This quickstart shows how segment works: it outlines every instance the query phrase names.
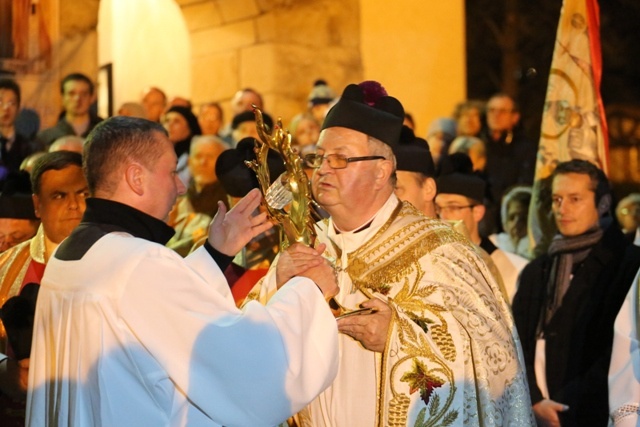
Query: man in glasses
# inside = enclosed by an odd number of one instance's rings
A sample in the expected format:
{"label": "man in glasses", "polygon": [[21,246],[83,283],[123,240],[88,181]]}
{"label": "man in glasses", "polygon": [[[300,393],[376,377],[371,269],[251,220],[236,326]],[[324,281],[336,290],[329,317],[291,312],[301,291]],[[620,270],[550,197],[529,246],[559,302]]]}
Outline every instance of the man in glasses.
{"label": "man in glasses", "polygon": [[[374,81],[358,85],[349,85],[324,121],[316,153],[304,157],[306,164],[313,168],[312,189],[315,199],[331,216],[317,224],[318,243],[326,243],[325,257],[334,263],[340,291],[335,300],[348,312],[362,307],[372,309],[368,314],[348,315],[338,319],[341,364],[336,380],[298,416],[302,425],[339,427],[386,425],[421,425],[428,421],[434,425],[483,425],[491,420],[492,425],[531,425],[533,419],[528,406],[528,394],[518,341],[508,309],[488,271],[467,240],[444,223],[426,217],[409,203],[400,202],[394,193],[396,162],[392,149],[399,141],[404,115],[401,104]],[[273,264],[260,289],[259,297],[264,303],[281,282],[301,271],[287,259],[282,257]]]}
{"label": "man in glasses", "polygon": [[508,253],[497,248],[488,238],[480,236],[479,225],[485,214],[485,206],[483,202],[486,184],[480,177],[469,173],[456,172],[440,176],[437,181],[438,187],[438,194],[436,198],[436,212],[441,219],[448,221],[462,221],[471,241],[487,253],[496,269],[494,276],[497,281],[504,284],[505,295],[510,303],[515,294],[518,275],[527,263],[527,260],[515,254]]}

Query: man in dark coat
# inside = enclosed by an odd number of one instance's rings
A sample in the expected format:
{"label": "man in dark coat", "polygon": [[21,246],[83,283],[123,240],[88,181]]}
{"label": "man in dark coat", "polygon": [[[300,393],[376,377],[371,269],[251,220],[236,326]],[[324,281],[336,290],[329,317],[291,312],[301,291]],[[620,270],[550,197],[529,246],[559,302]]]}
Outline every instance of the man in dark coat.
{"label": "man in dark coat", "polygon": [[552,209],[559,234],[554,237],[547,253],[535,259],[522,271],[518,290],[513,303],[513,311],[516,325],[521,338],[533,407],[539,425],[560,426],[606,426],[608,417],[607,377],[613,334],[613,322],[632,280],[618,277],[627,244],[619,228],[610,215],[611,196],[608,182],[603,172],[592,164],[581,160],[572,160],[558,165],[552,177]]}

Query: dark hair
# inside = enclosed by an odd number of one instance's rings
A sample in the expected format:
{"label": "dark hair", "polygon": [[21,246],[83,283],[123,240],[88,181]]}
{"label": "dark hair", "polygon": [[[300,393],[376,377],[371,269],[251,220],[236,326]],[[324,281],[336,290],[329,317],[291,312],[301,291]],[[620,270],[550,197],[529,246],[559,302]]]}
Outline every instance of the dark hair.
{"label": "dark hair", "polygon": [[9,90],[13,91],[16,96],[17,100],[18,106],[20,106],[21,100],[21,94],[19,85],[12,79],[0,79],[0,89]]}
{"label": "dark hair", "polygon": [[99,123],[88,135],[84,148],[84,162],[83,166],[90,193],[94,194],[97,188],[112,195],[118,183],[112,179],[112,173],[128,162],[133,160],[152,170],[155,164],[164,152],[158,145],[157,134],[167,135],[166,131],[162,125],[145,119],[121,116],[116,116]]}
{"label": "dark hair", "polygon": [[600,202],[601,198],[606,195],[610,195],[611,191],[609,181],[603,171],[592,163],[584,160],[572,159],[572,160],[564,162],[558,164],[552,175],[552,183],[557,175],[572,173],[584,174],[589,176],[591,183],[591,189],[595,194],[595,201],[596,205]]}
{"label": "dark hair", "polygon": [[65,76],[61,82],[60,87],[60,93],[64,95],[64,87],[67,82],[72,81],[82,81],[88,84],[90,94],[93,95],[94,91],[94,85],[92,81],[85,74],[79,73],[72,73]]}
{"label": "dark hair", "polygon": [[50,170],[61,170],[74,165],[82,168],[82,157],[79,153],[68,151],[58,151],[56,152],[46,153],[36,160],[30,176],[32,190],[34,194],[39,194],[41,185],[41,178],[44,173]]}

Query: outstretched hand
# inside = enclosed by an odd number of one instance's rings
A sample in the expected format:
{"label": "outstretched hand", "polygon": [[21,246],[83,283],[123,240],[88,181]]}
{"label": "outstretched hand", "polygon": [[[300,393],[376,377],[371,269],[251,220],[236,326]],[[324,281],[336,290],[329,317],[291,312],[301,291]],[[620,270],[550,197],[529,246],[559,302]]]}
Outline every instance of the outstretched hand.
{"label": "outstretched hand", "polygon": [[218,251],[229,256],[234,256],[247,244],[256,236],[273,227],[273,223],[269,222],[266,213],[262,213],[254,215],[255,210],[260,204],[262,195],[258,189],[253,189],[230,210],[227,212],[226,206],[220,200],[218,203],[218,210],[209,227],[208,240],[211,245]]}

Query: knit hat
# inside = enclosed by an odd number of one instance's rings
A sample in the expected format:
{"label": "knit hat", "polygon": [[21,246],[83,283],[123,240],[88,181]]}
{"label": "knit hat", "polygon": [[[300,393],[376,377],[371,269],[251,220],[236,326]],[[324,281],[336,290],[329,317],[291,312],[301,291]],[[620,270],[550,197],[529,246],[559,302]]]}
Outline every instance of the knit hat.
{"label": "knit hat", "polygon": [[313,88],[308,97],[309,104],[313,106],[321,104],[328,104],[332,102],[336,97],[335,93],[328,85],[326,81],[319,79],[314,82]]}
{"label": "knit hat", "polygon": [[[235,149],[230,149],[223,151],[217,159],[215,168],[216,174],[226,193],[233,197],[244,197],[248,192],[254,188],[260,188],[256,175],[253,170],[246,165],[244,161],[251,161],[256,159],[255,148],[255,138],[248,137],[241,140],[238,144]],[[278,153],[270,149],[267,156],[267,162],[269,167],[271,183],[286,170],[282,160]]]}
{"label": "knit hat", "polygon": [[[245,111],[234,116],[233,118],[231,127],[235,130],[242,123],[251,121],[252,122],[256,122],[255,113],[252,111]],[[273,128],[273,121],[271,117],[266,113],[262,111],[263,120],[266,125],[271,129]]]}
{"label": "knit hat", "polygon": [[173,106],[167,110],[167,113],[174,112],[179,114],[185,118],[190,129],[191,136],[197,135],[201,135],[202,133],[197,117],[193,113],[190,108],[182,106]]}
{"label": "knit hat", "polygon": [[390,97],[379,83],[368,81],[359,85],[351,84],[345,88],[340,99],[329,111],[323,123],[322,130],[333,127],[342,127],[358,131],[377,139],[391,146],[396,145],[399,140],[404,118],[404,110],[401,104],[396,98]]}
{"label": "knit hat", "polygon": [[401,171],[418,172],[423,174],[428,177],[435,177],[435,166],[429,148],[427,141],[421,138],[416,137],[412,129],[403,125],[399,144],[393,147],[393,151],[396,158],[397,170]]}

